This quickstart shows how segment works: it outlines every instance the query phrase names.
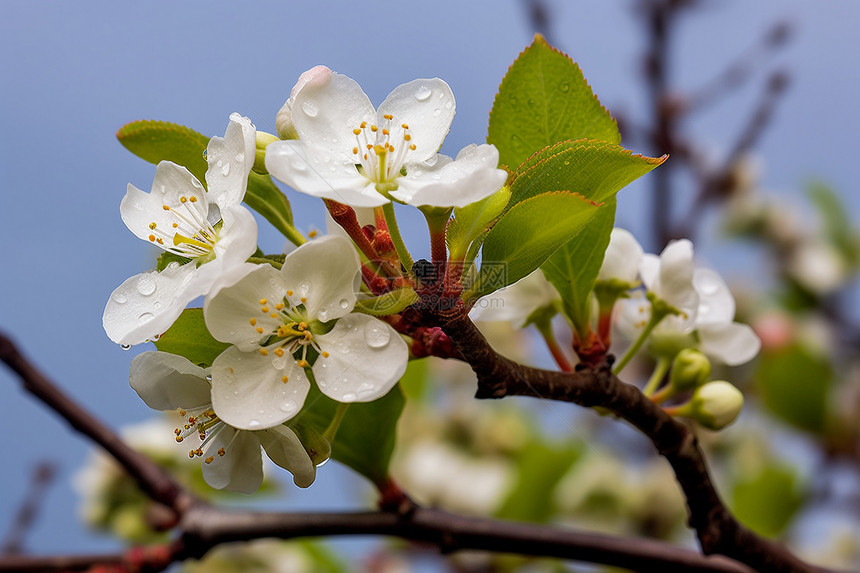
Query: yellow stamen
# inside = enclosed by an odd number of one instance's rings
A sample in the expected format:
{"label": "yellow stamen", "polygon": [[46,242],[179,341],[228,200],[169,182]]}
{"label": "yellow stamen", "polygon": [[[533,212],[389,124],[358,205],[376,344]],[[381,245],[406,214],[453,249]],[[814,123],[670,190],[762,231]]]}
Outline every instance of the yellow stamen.
{"label": "yellow stamen", "polygon": [[217,452],[219,456],[224,456],[226,452],[224,448],[222,446]]}
{"label": "yellow stamen", "polygon": [[180,202],[184,204],[185,203],[187,202],[187,197],[183,196],[180,197]]}
{"label": "yellow stamen", "polygon": [[301,368],[304,368],[308,366],[308,362],[307,361],[302,359],[302,360],[297,361],[297,365]]}
{"label": "yellow stamen", "polygon": [[278,357],[282,357],[284,354],[284,350],[281,348],[277,348],[274,352]]}
{"label": "yellow stamen", "polygon": [[148,236],[150,242],[155,242],[156,237],[152,234],[150,234],[149,237]]}
{"label": "yellow stamen", "polygon": [[249,322],[251,326],[255,326],[257,324],[257,320],[255,318],[251,318]]}
{"label": "yellow stamen", "polygon": [[289,296],[292,296],[293,295],[293,291],[291,290],[287,290],[286,294]]}
{"label": "yellow stamen", "polygon": [[153,230],[156,228],[157,224],[155,222],[151,222],[149,225],[149,227],[152,231]]}
{"label": "yellow stamen", "polygon": [[214,456],[209,456],[204,460],[206,464],[210,464],[214,460]]}
{"label": "yellow stamen", "polygon": [[190,202],[195,203],[197,201],[197,197],[195,196],[191,196],[189,199]]}
{"label": "yellow stamen", "polygon": [[266,298],[262,298],[259,300],[259,304],[261,305],[265,305],[267,303],[267,299]]}
{"label": "yellow stamen", "polygon": [[267,313],[269,312],[269,308],[267,306],[264,306],[260,308],[262,313]]}
{"label": "yellow stamen", "polygon": [[284,308],[284,304],[283,303],[279,303],[274,307],[278,310],[282,310]]}
{"label": "yellow stamen", "polygon": [[326,358],[330,356],[330,355],[327,351],[323,351],[322,354],[323,357]]}
{"label": "yellow stamen", "polygon": [[264,331],[265,330],[261,327],[257,327],[256,330],[259,334],[262,334]]}
{"label": "yellow stamen", "polygon": [[261,355],[265,356],[268,355],[268,351],[264,348],[261,348],[259,351]]}
{"label": "yellow stamen", "polygon": [[286,383],[288,382],[288,378],[286,375],[284,377],[283,375],[281,379],[282,383]]}

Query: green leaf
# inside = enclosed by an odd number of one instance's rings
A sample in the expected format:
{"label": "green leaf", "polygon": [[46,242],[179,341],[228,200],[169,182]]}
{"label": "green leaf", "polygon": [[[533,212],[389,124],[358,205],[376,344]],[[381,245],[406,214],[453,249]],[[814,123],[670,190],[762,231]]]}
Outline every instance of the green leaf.
{"label": "green leaf", "polygon": [[732,493],[732,511],[740,521],[758,534],[769,537],[775,537],[785,530],[803,503],[803,496],[800,490],[796,473],[793,468],[780,464],[772,464],[762,465],[761,471],[750,477],[746,477],[735,484]]}
{"label": "green leaf", "polygon": [[147,161],[154,164],[167,160],[186,167],[205,186],[205,175],[208,165],[203,154],[207,147],[210,138],[187,127],[169,122],[150,120],[142,120],[127,124],[121,128],[116,135],[121,144],[134,154]]}
{"label": "green leaf", "polygon": [[473,285],[465,295],[467,299],[478,298],[515,282],[529,274],[543,264],[552,253],[575,236],[596,213],[600,206],[575,193],[559,191],[542,194],[523,201],[512,208],[499,220],[487,235],[483,245],[481,268]]}
{"label": "green leaf", "polygon": [[500,149],[500,163],[515,168],[535,152],[560,141],[586,138],[619,143],[620,137],[616,122],[597,99],[585,79],[578,65],[563,53],[549,46],[540,34],[536,36],[532,44],[521,53],[511,66],[502,81],[490,115],[487,141]]}
{"label": "green leaf", "polygon": [[[150,120],[128,123],[117,132],[117,137],[122,145],[139,157],[151,163],[156,164],[165,159],[186,167],[205,187],[205,176],[208,166],[204,154],[210,138],[187,127],[173,123]],[[251,172],[248,179],[248,185],[244,200],[247,205],[259,213],[297,246],[305,241],[294,227],[290,205],[286,197],[274,183],[269,176]]]}
{"label": "green leaf", "polygon": [[860,243],[851,221],[847,215],[848,211],[839,196],[829,187],[821,183],[815,183],[809,186],[807,193],[811,200],[815,205],[822,217],[823,231],[828,240],[834,248],[838,250],[843,257],[853,265],[860,263]]}
{"label": "green leaf", "polygon": [[511,195],[510,189],[506,186],[494,194],[484,199],[461,208],[454,208],[454,217],[448,224],[446,234],[446,240],[452,260],[460,260],[465,256],[470,244],[483,234],[503,211],[509,202]]}
{"label": "green leaf", "polygon": [[180,316],[174,323],[155,343],[156,348],[160,351],[181,355],[197,365],[204,367],[209,367],[217,356],[231,345],[217,340],[208,331],[205,324],[202,308],[189,308],[184,310]]}
{"label": "green leaf", "polygon": [[522,449],[516,461],[518,479],[496,516],[503,519],[539,523],[549,521],[555,513],[554,498],[556,486],[567,473],[576,460],[580,457],[581,450],[578,446],[564,445],[554,446],[535,439],[532,443]]}
{"label": "green leaf", "polygon": [[831,364],[824,358],[813,353],[798,343],[784,348],[767,352],[762,355],[755,376],[755,382],[765,407],[773,414],[794,426],[820,435],[826,430],[830,391],[833,385],[834,373]]}
{"label": "green leaf", "polygon": [[615,144],[590,140],[562,141],[530,157],[518,170],[511,185],[512,194],[511,205],[536,195],[550,191],[562,189],[579,193],[588,199],[601,202],[613,196],[626,185],[644,175],[663,163],[667,157],[655,158],[637,155]]}
{"label": "green leaf", "polygon": [[[396,437],[396,424],[402,412],[405,401],[398,384],[387,395],[373,402],[351,404],[343,418],[332,444],[332,458],[346,465],[369,479],[378,486],[384,485],[388,478],[388,468]],[[303,424],[310,424],[322,434],[334,416],[339,403],[325,396],[312,384],[303,409],[296,421]]]}
{"label": "green leaf", "polygon": [[577,236],[565,244],[552,254],[541,267],[546,278],[554,286],[561,296],[563,311],[582,335],[586,332],[590,316],[589,296],[599,273],[614,224],[616,205],[616,201],[613,196],[595,215]]}
{"label": "green leaf", "polygon": [[418,300],[418,296],[411,287],[402,287],[379,296],[374,297],[357,301],[355,307],[356,311],[373,316],[384,316],[400,312]]}

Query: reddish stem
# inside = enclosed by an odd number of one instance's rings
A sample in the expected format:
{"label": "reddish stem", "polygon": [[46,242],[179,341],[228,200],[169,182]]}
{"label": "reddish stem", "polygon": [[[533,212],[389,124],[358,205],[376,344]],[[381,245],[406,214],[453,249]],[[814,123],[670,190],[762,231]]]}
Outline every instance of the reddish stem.
{"label": "reddish stem", "polygon": [[341,226],[367,258],[371,260],[377,260],[379,256],[358,221],[354,210],[349,206],[327,199],[323,199],[326,207],[335,222]]}

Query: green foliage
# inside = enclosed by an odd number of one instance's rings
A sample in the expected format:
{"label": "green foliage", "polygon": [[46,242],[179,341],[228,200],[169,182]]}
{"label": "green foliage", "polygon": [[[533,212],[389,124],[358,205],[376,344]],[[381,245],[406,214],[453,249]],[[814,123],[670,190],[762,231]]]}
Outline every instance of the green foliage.
{"label": "green foliage", "polygon": [[[483,262],[475,282],[466,297],[477,298],[514,283],[539,267],[557,249],[575,236],[596,213],[600,206],[575,193],[559,191],[547,193],[530,198],[514,206],[499,220],[487,235],[483,245]],[[552,213],[552,218],[547,217],[547,213]]]}
{"label": "green foliage", "polygon": [[[396,439],[396,425],[405,404],[405,400],[399,386],[395,386],[387,395],[373,402],[350,404],[331,445],[332,458],[346,465],[369,479],[378,486],[384,485],[388,477],[388,467]],[[340,403],[324,396],[313,383],[304,407],[295,422],[309,425],[323,434],[333,418]]]}
{"label": "green foliage", "polygon": [[822,218],[823,230],[827,239],[846,261],[855,266],[860,264],[860,239],[854,230],[852,222],[847,215],[848,211],[840,198],[831,188],[821,183],[815,183],[808,188],[808,195],[818,210]]}
{"label": "green foliage", "polygon": [[205,324],[202,308],[187,308],[173,324],[155,343],[157,350],[183,356],[192,362],[202,367],[210,367],[215,358],[231,345],[216,340],[209,332]]}
{"label": "green foliage", "polygon": [[357,300],[355,307],[355,311],[374,316],[383,316],[398,313],[417,301],[418,297],[414,290],[410,287],[405,287],[396,289],[387,293],[374,297]]}
{"label": "green foliage", "polygon": [[577,445],[553,445],[535,438],[532,443],[521,449],[516,460],[518,480],[498,512],[497,517],[514,520],[540,523],[549,521],[555,515],[553,497],[558,484],[582,453]]}
{"label": "green foliage", "polygon": [[522,52],[510,67],[501,84],[490,114],[487,140],[500,150],[500,163],[515,168],[535,152],[560,141],[587,138],[619,143],[620,138],[615,121],[595,97],[578,66],[565,54],[549,46],[538,34],[531,45]]}
{"label": "green foliage", "polygon": [[482,200],[461,208],[454,208],[454,218],[448,223],[446,235],[447,245],[453,260],[460,260],[465,256],[471,243],[486,233],[508,204],[511,196],[511,191],[509,187],[505,186],[493,195]]}
{"label": "green foliage", "polygon": [[616,206],[616,201],[613,196],[595,215],[594,217],[576,237],[566,243],[548,258],[541,268],[546,278],[558,291],[562,300],[562,308],[582,337],[587,333],[590,315],[589,295],[593,289],[601,267],[614,223]]}
{"label": "green foliage", "polygon": [[764,466],[754,475],[745,477],[734,484],[732,495],[732,509],[738,519],[755,532],[768,537],[775,537],[785,530],[793,517],[803,504],[803,496],[799,489],[798,479],[795,470],[789,466],[769,464]]}
{"label": "green foliage", "polygon": [[[187,127],[172,123],[152,120],[143,120],[126,124],[117,133],[117,137],[122,145],[139,157],[151,163],[156,164],[165,159],[186,167],[205,187],[205,176],[208,166],[204,154],[210,138]],[[247,205],[259,213],[286,237],[296,244],[303,242],[294,227],[291,209],[287,198],[273,182],[269,176],[251,172],[248,179],[248,185],[244,200]]]}
{"label": "green foliage", "polygon": [[425,399],[429,393],[430,387],[428,379],[428,360],[424,359],[418,359],[416,360],[410,360],[406,371],[399,384],[405,398],[411,401],[420,401]]}
{"label": "green foliage", "polygon": [[150,120],[140,120],[123,126],[116,135],[121,144],[134,154],[153,164],[166,160],[185,166],[199,181],[205,184],[205,176],[208,166],[203,153],[208,146],[209,138],[187,127],[169,122]]}
{"label": "green foliage", "polygon": [[829,362],[798,343],[781,349],[767,352],[761,358],[755,376],[756,385],[765,407],[773,414],[792,425],[804,430],[819,434],[825,431],[827,422],[829,394],[834,381],[834,372]]}
{"label": "green foliage", "polygon": [[576,192],[591,200],[601,202],[607,200],[628,184],[649,172],[664,162],[667,157],[655,158],[634,154],[616,144],[590,140],[577,140],[557,143],[537,153],[520,166],[511,185],[512,195],[511,204],[548,191],[565,190]]}

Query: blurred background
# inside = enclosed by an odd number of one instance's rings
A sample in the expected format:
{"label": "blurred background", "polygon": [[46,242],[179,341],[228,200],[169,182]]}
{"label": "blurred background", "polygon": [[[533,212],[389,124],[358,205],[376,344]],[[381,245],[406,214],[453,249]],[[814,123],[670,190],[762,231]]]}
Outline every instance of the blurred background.
{"label": "blurred background", "polygon": [[[579,63],[600,101],[619,119],[625,147],[651,155],[671,153],[669,163],[621,192],[616,224],[634,232],[648,251],[659,252],[670,237],[690,236],[701,261],[720,271],[736,289],[740,318],[753,324],[766,345],[761,358],[730,378],[748,393],[750,404],[737,424],[709,441],[721,490],[746,524],[789,543],[811,559],[851,568],[860,567],[860,452],[858,448],[860,296],[854,282],[858,263],[855,134],[860,133],[857,26],[860,4],[849,0],[589,2],[508,0],[408,2],[226,2],[5,2],[0,29],[0,115],[5,132],[0,143],[0,326],[58,385],[117,430],[154,416],[127,385],[129,361],[147,345],[125,352],[106,338],[100,320],[109,293],[126,278],[154,266],[154,251],[127,231],[119,216],[119,203],[129,182],[148,191],[155,168],[127,152],[113,136],[121,125],[139,119],[172,120],[209,135],[223,134],[231,111],[249,116],[261,131],[275,132],[275,115],[301,72],[320,63],[356,79],[377,105],[395,86],[418,77],[442,77],[457,97],[457,114],[442,151],[451,155],[470,142],[483,142],[495,91],[508,67],[537,31]],[[634,433],[557,404],[518,410],[522,402],[482,404],[457,398],[471,393],[469,373],[440,361],[411,374],[412,410],[405,413],[395,469],[419,499],[466,512],[573,524],[609,531],[654,535],[693,545],[671,474]],[[0,544],[38,554],[105,551],[122,546],[118,537],[141,539],[138,514],[101,522],[112,534],[96,533],[77,523],[82,501],[71,483],[92,449],[56,416],[23,392],[10,371],[0,368],[0,432],[10,436],[0,474]],[[360,507],[374,500],[367,482],[333,462],[321,470],[313,487],[301,491],[275,472],[269,497],[226,500],[272,509]],[[429,469],[436,466],[482,484],[486,499],[461,491],[434,491]],[[324,228],[322,204],[288,190],[298,225],[304,231]],[[14,538],[16,517],[38,478],[51,477],[37,497],[38,515],[24,539]],[[383,569],[390,565],[367,540],[336,542],[341,555],[363,554],[361,567]],[[401,227],[416,258],[430,254],[422,221],[405,217]],[[531,472],[548,480],[540,499],[517,487]],[[280,252],[285,241],[263,224],[259,243],[265,252]],[[300,561],[320,548],[302,545],[282,549]],[[529,359],[545,366],[546,353],[538,348]],[[462,570],[484,565],[463,559]],[[540,465],[550,457],[560,460],[553,468]],[[520,351],[533,341],[513,339]]]}

